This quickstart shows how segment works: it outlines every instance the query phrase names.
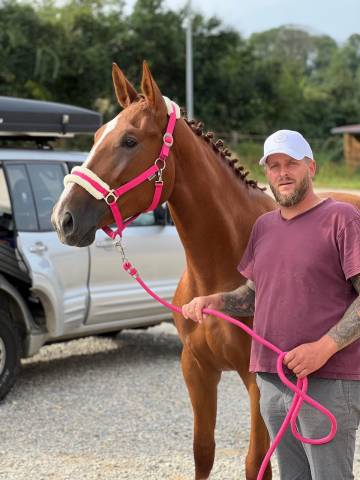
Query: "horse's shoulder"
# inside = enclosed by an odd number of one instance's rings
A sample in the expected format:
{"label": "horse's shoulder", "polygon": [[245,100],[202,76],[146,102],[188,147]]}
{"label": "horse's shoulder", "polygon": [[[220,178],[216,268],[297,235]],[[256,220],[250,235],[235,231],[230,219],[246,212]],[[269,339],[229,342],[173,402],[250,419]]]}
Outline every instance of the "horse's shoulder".
{"label": "horse's shoulder", "polygon": [[350,204],[354,206],[360,210],[360,195],[355,194],[351,193],[341,192],[323,192],[318,195],[322,198],[327,198],[329,197],[339,202],[342,202]]}

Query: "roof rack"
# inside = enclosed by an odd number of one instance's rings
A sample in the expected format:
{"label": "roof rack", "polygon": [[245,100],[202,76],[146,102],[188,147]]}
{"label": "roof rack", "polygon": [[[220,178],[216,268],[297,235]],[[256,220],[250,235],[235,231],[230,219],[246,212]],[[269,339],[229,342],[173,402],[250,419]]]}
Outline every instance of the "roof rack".
{"label": "roof rack", "polygon": [[0,139],[24,139],[29,140],[34,139],[51,140],[59,138],[70,138],[77,134],[92,134],[102,125],[102,116],[97,112],[83,108],[59,103],[0,96]]}

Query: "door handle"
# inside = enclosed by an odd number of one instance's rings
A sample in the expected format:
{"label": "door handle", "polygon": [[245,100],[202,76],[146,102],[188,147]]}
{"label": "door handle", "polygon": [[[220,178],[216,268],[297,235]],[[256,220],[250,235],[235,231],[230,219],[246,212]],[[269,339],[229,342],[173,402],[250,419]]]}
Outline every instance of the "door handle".
{"label": "door handle", "polygon": [[107,239],[99,241],[98,240],[95,244],[97,248],[108,248],[113,246],[113,240],[110,238]]}
{"label": "door handle", "polygon": [[47,246],[45,245],[40,241],[38,242],[36,242],[35,245],[31,246],[30,248],[30,252],[35,253],[40,253],[44,252],[48,250]]}

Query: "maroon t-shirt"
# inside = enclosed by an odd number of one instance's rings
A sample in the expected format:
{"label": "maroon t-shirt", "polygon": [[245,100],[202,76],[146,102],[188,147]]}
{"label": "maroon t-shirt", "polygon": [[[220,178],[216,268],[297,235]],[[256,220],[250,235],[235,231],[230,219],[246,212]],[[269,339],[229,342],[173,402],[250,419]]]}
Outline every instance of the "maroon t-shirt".
{"label": "maroon t-shirt", "polygon": [[[279,209],[260,216],[255,223],[246,249],[237,270],[244,276],[254,281],[256,285],[254,331],[284,351],[288,351],[301,344],[318,340],[338,322],[357,295],[349,278],[360,273],[360,211],[351,205],[328,198],[311,209],[289,220],[283,219]],[[314,375],[325,378],[354,379],[360,380],[360,339],[333,355]],[[276,372],[276,354],[253,340],[250,364],[250,372]]]}

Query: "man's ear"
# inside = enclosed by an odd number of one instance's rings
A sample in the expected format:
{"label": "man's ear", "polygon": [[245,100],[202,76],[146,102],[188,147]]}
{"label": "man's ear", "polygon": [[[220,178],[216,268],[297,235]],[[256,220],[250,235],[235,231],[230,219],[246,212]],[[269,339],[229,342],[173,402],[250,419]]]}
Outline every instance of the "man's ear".
{"label": "man's ear", "polygon": [[143,63],[143,72],[141,84],[141,88],[143,93],[148,101],[155,109],[158,113],[166,115],[167,111],[165,102],[158,86],[153,78],[149,68],[145,60]]}
{"label": "man's ear", "polygon": [[121,70],[116,63],[112,63],[112,75],[115,92],[118,102],[124,109],[131,104],[137,97],[137,93],[135,89],[132,85],[127,79]]}
{"label": "man's ear", "polygon": [[311,160],[309,164],[309,169],[311,177],[312,178],[316,175],[318,168],[317,170],[317,165],[315,161],[316,160]]}

